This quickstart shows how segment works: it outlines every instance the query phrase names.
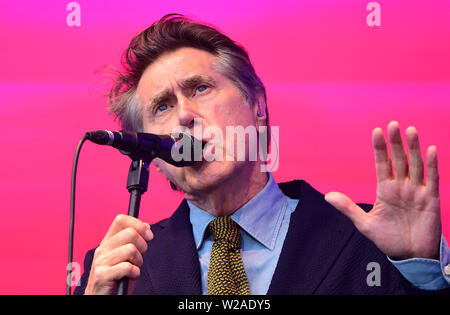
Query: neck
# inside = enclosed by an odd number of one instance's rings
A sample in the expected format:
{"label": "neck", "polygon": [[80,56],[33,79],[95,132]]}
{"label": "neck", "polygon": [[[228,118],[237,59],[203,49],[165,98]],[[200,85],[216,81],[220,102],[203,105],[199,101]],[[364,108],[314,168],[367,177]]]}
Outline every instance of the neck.
{"label": "neck", "polygon": [[262,190],[267,183],[269,177],[268,173],[260,171],[260,163],[252,163],[247,167],[243,167],[238,170],[221,183],[218,187],[201,196],[197,196],[190,201],[200,208],[217,217],[220,216],[229,216],[246,203]]}

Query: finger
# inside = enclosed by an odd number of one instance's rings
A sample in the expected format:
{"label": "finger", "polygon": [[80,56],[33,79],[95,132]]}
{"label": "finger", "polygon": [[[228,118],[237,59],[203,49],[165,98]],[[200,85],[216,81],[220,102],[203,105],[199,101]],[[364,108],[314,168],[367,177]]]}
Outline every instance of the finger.
{"label": "finger", "polygon": [[374,128],[372,135],[372,144],[374,149],[375,163],[376,173],[377,177],[377,181],[380,182],[393,178],[392,167],[391,161],[388,154],[386,142],[381,128]]}
{"label": "finger", "polygon": [[400,180],[405,179],[408,175],[408,163],[407,158],[402,141],[399,127],[398,122],[392,121],[394,122],[389,123],[388,128],[388,135],[391,148],[393,169],[395,178]]}
{"label": "finger", "polygon": [[407,128],[406,133],[406,139],[408,144],[409,156],[409,175],[412,183],[419,185],[423,185],[424,175],[424,165],[420,149],[420,145],[417,131],[415,127],[412,126]]}
{"label": "finger", "polygon": [[108,251],[101,254],[96,257],[95,264],[96,267],[101,266],[112,266],[127,261],[131,263],[136,266],[141,267],[143,263],[143,258],[141,253],[134,244],[129,243],[129,244],[124,245],[114,249],[112,251]]}
{"label": "finger", "polygon": [[364,234],[367,229],[367,216],[366,212],[353,202],[350,198],[343,194],[338,192],[331,192],[325,195],[325,200],[335,207],[337,209],[351,220],[359,231]]}
{"label": "finger", "polygon": [[110,238],[116,234],[120,231],[130,227],[137,231],[142,237],[148,241],[152,239],[153,235],[151,231],[148,223],[145,223],[136,218],[127,215],[119,214],[114,220],[105,236],[104,240]]}
{"label": "finger", "polygon": [[113,266],[102,268],[98,273],[99,278],[106,282],[112,281],[116,281],[124,278],[135,279],[139,278],[140,274],[140,268],[136,266],[129,262],[123,262]]}
{"label": "finger", "polygon": [[147,249],[148,246],[146,241],[132,226],[120,231],[111,237],[105,240],[100,244],[100,248],[104,251],[110,251],[121,246],[128,244],[133,244],[137,248],[139,252],[144,253]]}
{"label": "finger", "polygon": [[437,151],[436,146],[430,146],[427,151],[427,174],[426,187],[430,194],[435,197],[439,197],[439,178],[437,158]]}

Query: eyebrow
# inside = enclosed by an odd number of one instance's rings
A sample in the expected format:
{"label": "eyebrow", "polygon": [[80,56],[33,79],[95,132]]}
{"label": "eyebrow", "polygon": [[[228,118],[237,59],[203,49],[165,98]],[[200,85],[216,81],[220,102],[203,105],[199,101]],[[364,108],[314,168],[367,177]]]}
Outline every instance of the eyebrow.
{"label": "eyebrow", "polygon": [[[215,86],[216,82],[211,76],[207,75],[193,75],[182,80],[179,85],[182,89],[187,90],[194,88],[202,83],[206,83]],[[175,96],[172,89],[167,88],[155,94],[151,99],[147,108],[151,108],[156,105],[162,102],[166,101],[170,99],[175,98]]]}

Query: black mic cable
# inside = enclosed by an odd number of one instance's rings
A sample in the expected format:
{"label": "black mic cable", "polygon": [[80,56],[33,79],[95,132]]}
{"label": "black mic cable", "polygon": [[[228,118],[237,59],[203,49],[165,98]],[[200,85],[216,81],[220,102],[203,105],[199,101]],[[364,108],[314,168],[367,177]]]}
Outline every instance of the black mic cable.
{"label": "black mic cable", "polygon": [[[184,133],[179,133],[176,138],[175,135],[158,135],[147,133],[140,133],[128,131],[118,131],[98,130],[86,133],[79,142],[76,150],[73,164],[71,182],[70,218],[69,225],[69,247],[67,271],[67,295],[71,295],[73,260],[74,229],[75,213],[75,192],[77,167],[79,156],[83,144],[87,139],[97,144],[112,146],[119,149],[121,153],[127,155],[134,160],[144,160],[150,163],[153,158],[158,157],[175,166],[180,167],[193,165],[200,160],[194,158],[196,149],[200,148],[200,153],[203,147],[203,143],[199,140]],[[186,153],[186,156],[175,158],[172,154],[172,148],[176,149],[178,154]]]}
{"label": "black mic cable", "polygon": [[75,195],[76,177],[78,160],[82,145],[88,138],[88,134],[85,134],[78,144],[76,150],[72,169],[71,184],[70,212],[69,229],[69,246],[67,272],[67,276],[66,283],[67,287],[66,294],[71,296],[72,272],[73,257],[74,231],[75,209]]}

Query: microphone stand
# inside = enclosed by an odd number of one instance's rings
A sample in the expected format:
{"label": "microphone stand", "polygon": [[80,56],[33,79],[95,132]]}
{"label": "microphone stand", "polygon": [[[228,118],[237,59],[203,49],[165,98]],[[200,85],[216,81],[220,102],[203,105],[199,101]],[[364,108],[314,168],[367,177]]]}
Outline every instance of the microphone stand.
{"label": "microphone stand", "polygon": [[[149,178],[149,166],[150,162],[139,159],[133,159],[129,169],[128,177],[127,182],[127,188],[130,194],[129,207],[128,211],[128,215],[133,217],[138,218],[140,203],[142,194],[147,191]],[[128,290],[128,286],[129,278],[124,278],[119,280],[117,288],[117,295],[127,295]]]}

